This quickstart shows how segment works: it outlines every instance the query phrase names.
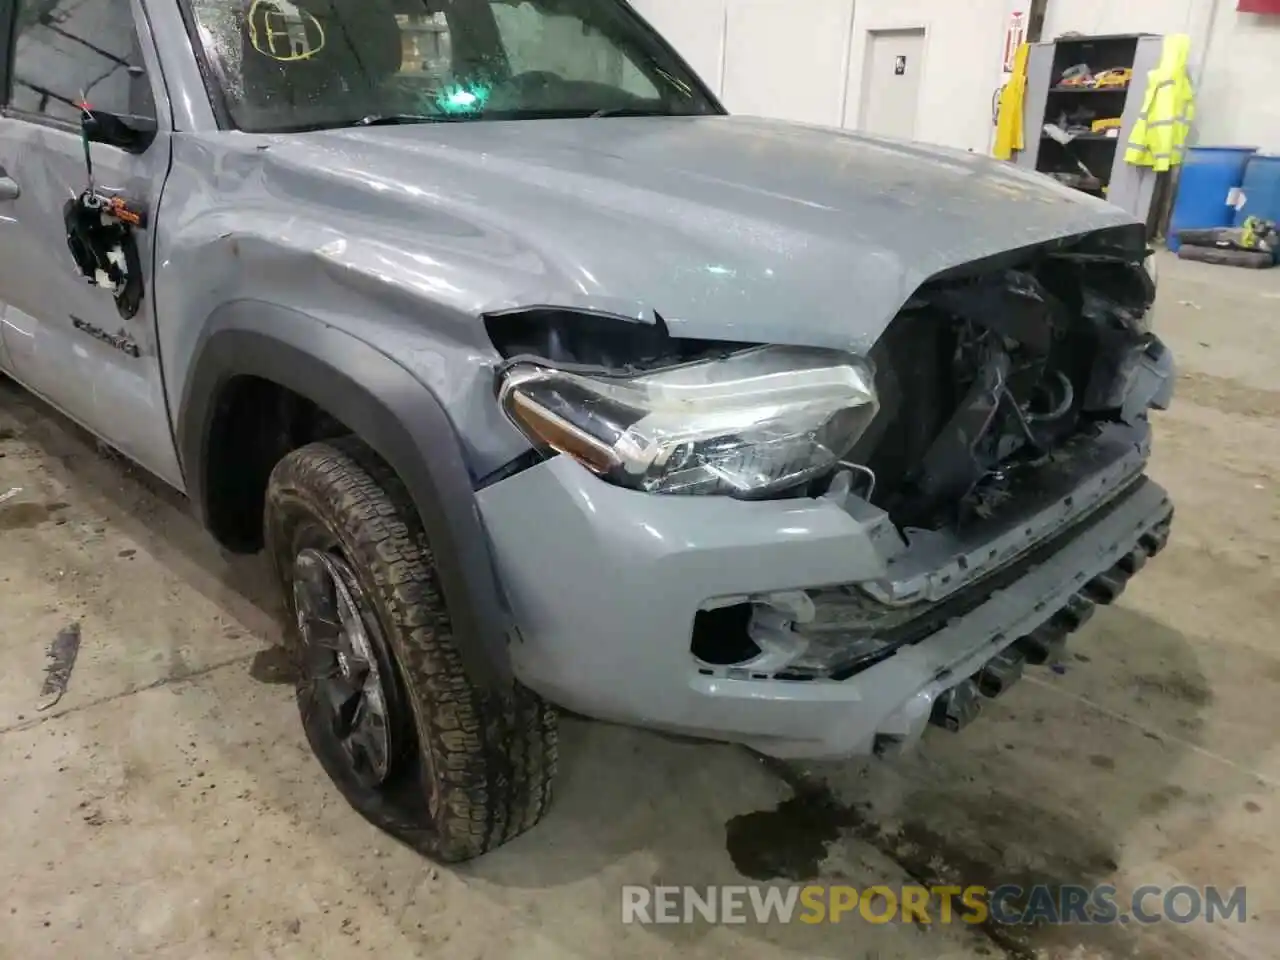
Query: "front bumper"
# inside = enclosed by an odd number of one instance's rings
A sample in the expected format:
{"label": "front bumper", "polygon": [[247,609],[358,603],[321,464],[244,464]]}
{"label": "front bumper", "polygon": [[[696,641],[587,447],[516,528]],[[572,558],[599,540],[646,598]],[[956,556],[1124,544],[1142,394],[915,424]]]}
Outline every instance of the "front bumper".
{"label": "front bumper", "polygon": [[[989,542],[1018,543],[1017,550],[1000,549],[998,569],[940,580],[918,575],[908,554],[893,555],[887,518],[859,500],[835,498],[748,502],[716,497],[655,496],[611,487],[566,457],[557,457],[482,490],[477,499],[520,636],[512,651],[513,668],[524,683],[564,708],[602,719],[743,744],[780,757],[835,758],[867,753],[914,740],[952,691],[1007,649],[1043,648],[1079,621],[1081,594],[1105,601],[1096,584],[1118,586],[1167,540],[1172,507],[1163,489],[1140,474],[1146,453],[1144,433],[1138,443],[1123,440],[1116,460],[1095,470],[1093,483],[1074,484],[1067,493],[1018,518],[1013,542],[1008,529]],[[931,616],[906,618],[918,627],[883,656],[824,676],[798,678],[779,671],[712,667],[691,654],[691,636],[697,611],[726,602],[802,590],[816,605],[811,630],[842,616],[839,604],[858,585],[881,593],[892,611],[894,586],[910,582],[930,588],[915,598]],[[928,549],[942,557],[968,556],[981,545],[952,545],[948,552],[934,542]]]}

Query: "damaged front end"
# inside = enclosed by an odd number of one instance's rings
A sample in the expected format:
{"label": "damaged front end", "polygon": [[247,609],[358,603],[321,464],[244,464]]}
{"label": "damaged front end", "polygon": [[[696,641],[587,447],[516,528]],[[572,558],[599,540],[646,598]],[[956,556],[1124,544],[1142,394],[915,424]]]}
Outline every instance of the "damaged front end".
{"label": "damaged front end", "polygon": [[[1168,405],[1173,385],[1172,357],[1149,328],[1155,291],[1140,231],[1109,230],[964,266],[933,278],[917,290],[864,358],[829,350],[674,339],[662,325],[539,309],[488,318],[490,337],[506,359],[498,373],[497,394],[507,415],[542,455],[567,454],[609,483],[648,494],[827,501],[857,523],[879,576],[853,583],[790,583],[780,570],[775,592],[707,597],[694,617],[689,652],[697,672],[707,677],[751,681],[843,682],[929,637],[964,661],[976,656],[974,690],[999,692],[1015,679],[1022,659],[1044,659],[1047,641],[1080,623],[1098,577],[1122,583],[1155,549],[1136,555],[1137,542],[1164,544],[1172,507],[1142,475],[1149,451],[1148,409]],[[938,680],[934,696],[952,689],[966,674]],[[1009,591],[1022,594],[1000,604],[988,601]]]}
{"label": "damaged front end", "polygon": [[[1166,541],[1172,508],[1142,476],[1150,448],[1149,408],[1168,406],[1174,383],[1173,357],[1150,329],[1155,284],[1141,250],[1119,250],[1104,236],[1034,252],[1013,262],[972,266],[928,282],[912,297],[872,350],[880,411],[845,460],[859,471],[836,475],[825,494],[862,522],[885,565],[883,578],[814,588],[785,594],[719,599],[700,614],[694,637],[694,653],[719,676],[761,680],[846,680],[963,619],[1003,591],[1020,590],[1034,617],[1028,622],[1017,600],[1008,603],[1010,618],[989,620],[991,636],[1011,646],[1010,661],[1046,662],[1051,645],[1081,623],[1078,608],[1119,592],[1125,581]],[[1002,690],[1016,670],[995,658],[973,678],[974,689]],[[1107,515],[1149,501],[1142,528],[1108,527]],[[1078,577],[1082,593],[1066,602],[1054,590]],[[1051,557],[1060,568],[1040,589],[1031,587],[1033,571],[1043,578]],[[865,497],[850,496],[867,474],[875,483]],[[1089,566],[1110,556],[1098,571]]]}

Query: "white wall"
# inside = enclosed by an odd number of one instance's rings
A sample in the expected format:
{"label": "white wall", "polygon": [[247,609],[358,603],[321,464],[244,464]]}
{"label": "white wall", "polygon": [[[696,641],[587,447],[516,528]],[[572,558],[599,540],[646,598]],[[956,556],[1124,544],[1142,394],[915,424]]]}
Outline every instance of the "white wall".
{"label": "white wall", "polygon": [[639,12],[655,26],[689,63],[702,80],[718,94],[722,93],[726,8],[726,0],[633,0],[633,4]]}
{"label": "white wall", "polygon": [[1000,55],[1008,0],[783,0],[634,0],[637,9],[667,36],[732,111],[838,126],[857,127],[869,30],[925,27],[927,39],[917,130],[919,139],[984,152],[991,138],[991,98],[1000,81]]}
{"label": "white wall", "polygon": [[671,41],[732,112],[838,126],[843,115],[850,32],[854,0],[635,0],[635,6]]}
{"label": "white wall", "polygon": [[[916,132],[922,140],[985,153],[991,142],[991,99],[1001,80],[999,64],[1009,0],[634,0],[637,7],[671,40],[732,111],[850,127],[857,127],[869,30],[924,27],[928,33]],[[1236,13],[1236,0],[1049,0],[1043,39],[1071,31],[1089,34],[1187,32],[1193,40],[1192,71],[1198,90],[1198,117],[1193,139],[1206,144],[1249,144],[1280,152],[1280,18]]]}
{"label": "white wall", "polygon": [[852,0],[804,0],[802,8],[795,0],[729,0],[726,21],[723,94],[727,106],[733,111],[752,115],[782,117],[802,122],[839,126],[843,117],[850,30],[854,6]]}
{"label": "white wall", "polygon": [[1236,13],[1234,1],[1222,0],[1215,19],[1207,56],[1207,63],[1199,88],[1197,134],[1199,143],[1226,145],[1257,145],[1265,150],[1280,152],[1280,17]]}
{"label": "white wall", "polygon": [[1194,138],[1198,143],[1223,145],[1246,144],[1280,151],[1280,51],[1280,17],[1237,13],[1235,0],[1050,0],[1044,31],[1045,40],[1067,31],[1095,34],[1144,32],[1157,33],[1188,33],[1193,41],[1193,77],[1198,81],[1197,118]]}
{"label": "white wall", "polygon": [[1066,0],[1049,0],[1043,31],[1043,39],[1052,39],[1065,32],[1071,31],[1087,34],[1112,34],[1142,32],[1161,33],[1194,33],[1204,25],[1196,21],[1207,19],[1207,10],[1201,11],[1196,8],[1207,6],[1197,0]]}

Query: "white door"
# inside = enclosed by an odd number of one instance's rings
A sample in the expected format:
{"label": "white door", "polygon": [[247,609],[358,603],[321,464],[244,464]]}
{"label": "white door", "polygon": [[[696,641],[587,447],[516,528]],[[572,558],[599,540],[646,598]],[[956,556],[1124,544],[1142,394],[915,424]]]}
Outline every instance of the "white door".
{"label": "white door", "polygon": [[920,82],[924,67],[925,33],[923,29],[868,31],[867,46],[858,128],[869,133],[906,139],[914,139],[918,109]]}

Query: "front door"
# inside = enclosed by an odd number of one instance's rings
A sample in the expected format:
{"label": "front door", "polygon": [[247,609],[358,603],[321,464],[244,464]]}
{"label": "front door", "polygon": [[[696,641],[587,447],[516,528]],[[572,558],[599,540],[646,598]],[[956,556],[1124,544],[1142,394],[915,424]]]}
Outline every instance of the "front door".
{"label": "front door", "polygon": [[[0,300],[6,305],[0,325],[13,376],[142,465],[180,488],[181,480],[162,383],[151,293],[154,221],[170,157],[168,110],[156,110],[166,102],[150,37],[137,29],[144,22],[138,0],[17,0],[7,102],[0,117],[0,185],[9,184],[0,194]],[[141,307],[133,317],[123,317],[112,291],[92,285],[80,274],[68,249],[64,208],[87,188],[88,178],[79,125],[82,101],[101,111],[158,121],[161,133],[144,153],[136,154],[97,143],[92,147],[94,181],[103,194],[122,195],[150,209],[148,229],[135,231],[145,292]]]}

